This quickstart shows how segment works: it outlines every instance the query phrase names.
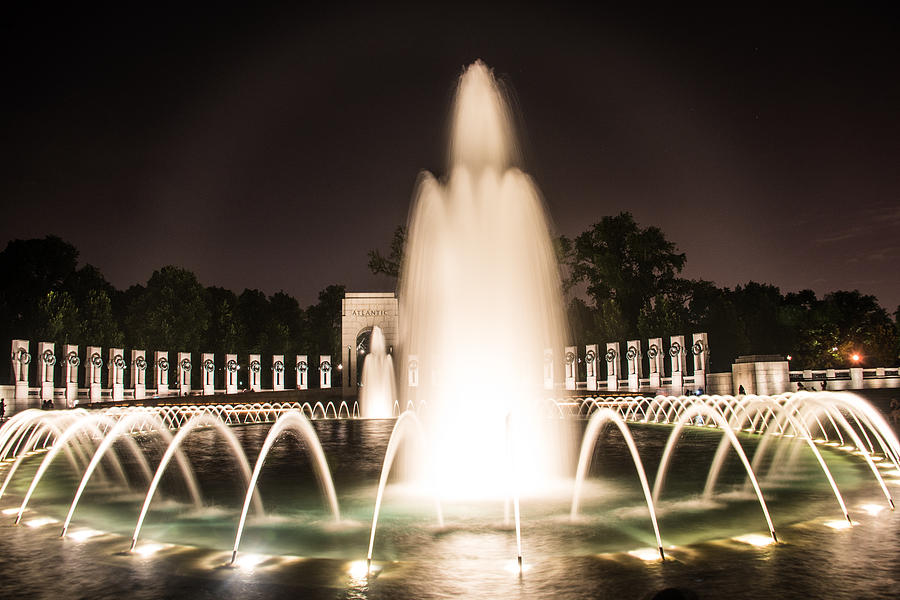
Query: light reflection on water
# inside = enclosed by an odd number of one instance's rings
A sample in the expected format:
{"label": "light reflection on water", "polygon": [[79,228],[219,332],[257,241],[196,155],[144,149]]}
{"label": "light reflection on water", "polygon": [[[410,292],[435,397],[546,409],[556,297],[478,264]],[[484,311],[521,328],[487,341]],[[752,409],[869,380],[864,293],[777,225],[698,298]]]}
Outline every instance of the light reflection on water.
{"label": "light reflection on water", "polygon": [[[199,511],[173,500],[187,498],[176,477],[168,478],[168,499],[153,504],[140,548],[154,548],[142,556],[124,554],[141,499],[140,494],[109,496],[108,489],[98,485],[81,501],[69,539],[58,540],[58,526],[49,521],[63,516],[76,482],[64,463],[53,469],[41,486],[25,523],[45,520],[39,528],[15,527],[7,515],[0,522],[0,597],[187,597],[422,598],[457,596],[487,598],[641,598],[670,585],[691,589],[703,597],[782,597],[789,591],[800,596],[839,598],[894,598],[900,581],[900,515],[888,510],[859,460],[831,449],[826,456],[858,525],[844,530],[829,529],[828,522],[840,520],[840,513],[811,457],[801,456],[787,486],[763,484],[783,544],[758,547],[733,538],[765,532],[758,504],[738,493],[717,498],[713,505],[699,500],[715,438],[715,432],[691,431],[696,440],[680,448],[661,504],[660,525],[669,561],[646,561],[639,549],[656,546],[622,442],[611,431],[598,450],[582,515],[576,523],[568,521],[568,500],[562,493],[523,503],[525,573],[518,578],[514,529],[504,522],[503,504],[489,503],[447,506],[447,527],[437,528],[431,503],[404,499],[397,491],[385,501],[384,527],[379,529],[372,574],[362,572],[375,487],[392,422],[315,422],[333,472],[347,523],[330,524],[310,467],[293,443],[277,445],[259,483],[268,517],[249,521],[238,568],[227,568],[242,491],[221,463],[217,448],[199,432],[186,449],[197,469],[206,501],[216,503]],[[666,439],[664,428],[647,427],[634,430],[651,473]],[[268,427],[250,426],[236,429],[252,461]],[[37,465],[25,464],[10,490],[20,497]],[[731,469],[731,484],[740,483],[739,470]],[[753,439],[742,440],[752,450]]]}

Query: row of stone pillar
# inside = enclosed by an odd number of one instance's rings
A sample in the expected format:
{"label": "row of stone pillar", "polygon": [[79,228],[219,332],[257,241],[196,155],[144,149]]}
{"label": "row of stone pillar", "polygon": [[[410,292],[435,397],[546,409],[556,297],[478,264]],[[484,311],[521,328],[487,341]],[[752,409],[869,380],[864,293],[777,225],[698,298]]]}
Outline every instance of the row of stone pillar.
{"label": "row of stone pillar", "polygon": [[[602,381],[601,362],[606,364],[606,391],[619,391],[621,381],[627,380],[627,388],[634,391],[641,389],[641,380],[644,376],[645,355],[646,359],[648,387],[655,390],[663,386],[664,360],[668,355],[671,369],[671,387],[678,390],[682,389],[687,371],[687,355],[692,358],[694,387],[705,388],[705,377],[708,369],[709,357],[708,334],[696,333],[691,336],[691,347],[686,346],[685,335],[670,336],[668,348],[664,347],[662,338],[652,338],[647,341],[646,354],[642,348],[641,340],[631,340],[626,343],[625,358],[625,373],[621,373],[622,367],[619,342],[607,343],[605,353],[601,360],[599,344],[586,345],[583,359],[586,366],[586,389],[592,391],[599,390]],[[564,355],[565,389],[576,390],[579,358],[577,346],[566,346]],[[544,386],[552,390],[555,382],[553,352],[549,349],[545,351],[544,370]]]}
{"label": "row of stone pillar", "polygon": [[[128,386],[133,390],[135,399],[145,398],[147,394],[166,395],[170,394],[169,377],[170,371],[176,374],[174,391],[181,395],[188,395],[192,392],[191,377],[194,366],[191,353],[177,352],[177,364],[171,366],[168,351],[156,351],[150,364],[145,350],[130,350],[130,363],[126,363],[123,348],[108,348],[105,362],[102,347],[87,346],[83,362],[77,345],[64,345],[60,357],[55,354],[55,343],[39,341],[36,361],[30,352],[30,342],[26,340],[13,340],[11,358],[17,399],[27,398],[29,386],[29,368],[33,361],[37,363],[41,399],[53,399],[55,384],[55,365],[60,361],[63,388],[67,403],[77,399],[79,366],[84,368],[84,383],[91,401],[100,401],[103,369],[108,369],[108,385],[112,401],[123,400],[126,385],[125,372],[130,371]],[[203,395],[215,394],[215,354],[203,352],[200,356],[201,388]],[[238,373],[242,368],[237,354],[225,354],[225,394],[238,393]],[[260,354],[250,354],[248,362],[248,390],[261,391],[261,379],[262,363]],[[284,355],[272,355],[271,368],[273,375],[273,391],[285,390],[285,366]],[[295,355],[296,389],[305,390],[309,385],[308,374],[309,368],[307,355]],[[330,388],[332,377],[331,355],[319,355],[319,388]],[[156,387],[148,390],[146,376],[149,369],[154,369]]]}
{"label": "row of stone pillar", "polygon": [[[691,347],[686,346],[685,335],[670,336],[668,347],[664,347],[662,338],[650,338],[644,354],[640,339],[626,342],[625,358],[627,373],[621,373],[620,342],[607,343],[602,361],[598,344],[586,345],[583,357],[586,367],[586,389],[593,392],[602,388],[601,363],[606,362],[605,390],[616,391],[620,389],[620,381],[627,379],[627,389],[638,391],[641,387],[641,380],[644,376],[644,355],[648,360],[648,387],[654,389],[663,388],[664,368],[664,357],[669,356],[672,375],[670,385],[675,390],[682,390],[684,383],[684,377],[688,375],[686,356],[691,355],[693,364],[693,382],[695,387],[705,388],[705,382],[709,361],[708,334],[696,333],[691,336]],[[565,385],[566,390],[576,390],[577,384],[579,355],[577,346],[566,346],[564,355]],[[553,390],[556,381],[554,353],[553,349],[545,349],[544,354],[544,388]],[[407,386],[414,388],[419,386],[419,361],[417,355],[409,355],[407,362]]]}
{"label": "row of stone pillar", "polygon": [[[670,336],[668,347],[664,347],[662,338],[652,338],[647,341],[646,352],[642,348],[642,340],[629,340],[625,346],[625,372],[622,372],[621,348],[619,342],[607,343],[601,360],[600,345],[585,345],[583,358],[585,365],[586,377],[585,388],[591,391],[599,390],[604,382],[607,391],[619,391],[622,381],[627,381],[627,390],[639,390],[642,386],[646,363],[647,387],[654,389],[662,388],[665,370],[664,361],[668,355],[671,371],[671,388],[682,389],[687,371],[687,355],[691,356],[693,369],[693,381],[695,386],[704,388],[709,354],[708,338],[706,333],[693,334],[690,347],[686,346],[685,336]],[[577,346],[566,346],[564,358],[564,381],[566,390],[576,390],[577,384],[578,364],[580,360]],[[545,353],[544,385],[548,389],[552,389],[555,381],[552,349]],[[604,381],[602,366],[606,364]]]}

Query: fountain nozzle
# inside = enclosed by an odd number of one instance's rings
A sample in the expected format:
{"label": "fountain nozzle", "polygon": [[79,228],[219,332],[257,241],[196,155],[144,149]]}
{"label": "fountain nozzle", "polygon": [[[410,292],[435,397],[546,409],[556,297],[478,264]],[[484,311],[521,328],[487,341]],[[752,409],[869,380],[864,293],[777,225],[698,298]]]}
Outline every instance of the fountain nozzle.
{"label": "fountain nozzle", "polygon": [[368,576],[371,572],[371,564],[372,560],[370,556],[368,559],[367,557],[366,567],[367,565],[366,575]]}
{"label": "fountain nozzle", "polygon": [[136,538],[133,538],[129,552],[134,552],[136,546],[137,540]]}
{"label": "fountain nozzle", "polygon": [[237,554],[237,550],[234,550],[232,554],[231,560],[229,564],[232,566],[234,565],[236,560]]}
{"label": "fountain nozzle", "polygon": [[665,562],[666,560],[666,558],[662,546],[658,546],[658,550],[660,555],[661,561]]}
{"label": "fountain nozzle", "polygon": [[770,533],[773,540],[776,544],[779,543],[778,539],[773,528],[772,530],[771,528]]}

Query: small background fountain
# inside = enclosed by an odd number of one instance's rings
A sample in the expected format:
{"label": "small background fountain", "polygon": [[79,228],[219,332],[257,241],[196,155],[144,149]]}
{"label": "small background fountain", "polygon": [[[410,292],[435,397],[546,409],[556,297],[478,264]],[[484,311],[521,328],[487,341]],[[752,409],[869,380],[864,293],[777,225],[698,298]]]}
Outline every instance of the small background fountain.
{"label": "small background fountain", "polygon": [[371,334],[370,349],[364,360],[359,395],[361,413],[364,418],[392,418],[395,400],[397,398],[394,365],[392,357],[388,354],[384,336],[380,327],[374,326]]}

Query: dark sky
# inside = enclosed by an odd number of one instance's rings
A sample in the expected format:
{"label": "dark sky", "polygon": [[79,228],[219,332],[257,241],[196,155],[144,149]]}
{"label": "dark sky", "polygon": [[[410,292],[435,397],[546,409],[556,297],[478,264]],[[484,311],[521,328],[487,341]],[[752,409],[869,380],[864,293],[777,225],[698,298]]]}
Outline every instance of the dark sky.
{"label": "dark sky", "polygon": [[520,133],[526,167],[541,188],[558,232],[575,236],[601,217],[628,209],[642,225],[659,225],[688,257],[685,275],[731,286],[751,280],[775,283],[784,291],[852,289],[875,295],[890,312],[900,304],[900,47],[897,18],[878,4],[854,3],[853,12],[824,12],[822,6],[746,4],[746,9],[588,9],[563,3],[526,8],[418,3],[402,8],[334,8],[194,7],[185,4],[141,9],[101,8],[63,13],[35,6],[3,16],[2,157],[0,248],[11,239],[56,234],[71,242],[119,288],[146,281],[154,269],[171,262],[193,270],[204,284],[289,292],[306,305],[329,283],[345,283],[350,290],[391,289],[392,281],[368,274],[366,250],[386,246],[395,225],[404,222],[418,171],[444,172],[447,116],[455,81],[465,65],[481,57],[511,86],[522,125]]}

